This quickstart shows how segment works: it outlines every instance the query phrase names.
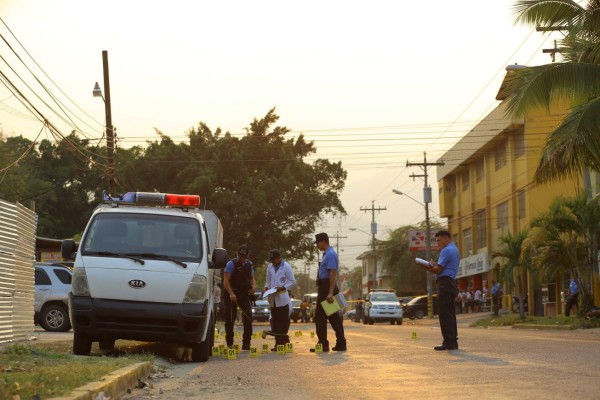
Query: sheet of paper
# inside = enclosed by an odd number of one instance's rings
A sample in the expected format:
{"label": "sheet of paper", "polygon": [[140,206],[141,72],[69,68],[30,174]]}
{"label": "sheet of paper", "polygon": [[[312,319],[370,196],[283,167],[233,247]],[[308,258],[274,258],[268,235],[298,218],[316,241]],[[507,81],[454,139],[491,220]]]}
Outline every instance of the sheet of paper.
{"label": "sheet of paper", "polygon": [[432,266],[430,262],[423,259],[417,257],[416,259],[415,257],[415,261],[420,264],[423,265],[431,267]]}
{"label": "sheet of paper", "polygon": [[269,289],[263,293],[263,298],[265,298],[272,294],[275,294],[277,292],[277,288],[272,288],[270,289]]}

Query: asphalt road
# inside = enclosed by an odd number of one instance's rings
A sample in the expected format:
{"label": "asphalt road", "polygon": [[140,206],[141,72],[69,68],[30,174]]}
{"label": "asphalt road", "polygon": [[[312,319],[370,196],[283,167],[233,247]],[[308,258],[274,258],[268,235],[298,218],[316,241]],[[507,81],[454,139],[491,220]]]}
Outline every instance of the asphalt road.
{"label": "asphalt road", "polygon": [[[432,347],[441,343],[439,327],[436,320],[406,321],[402,326],[384,324],[366,325],[344,321],[349,350],[344,353],[315,354],[308,352],[316,340],[309,336],[315,324],[292,324],[291,332],[303,331],[302,337],[291,336],[295,351],[291,354],[279,355],[271,353],[251,359],[248,352],[239,353],[237,361],[213,358],[206,363],[180,362],[182,348],[159,346],[151,348],[158,356],[157,363],[164,371],[145,381],[153,386],[135,390],[123,398],[130,400],[153,399],[242,399],[281,398],[285,400],[323,398],[375,399],[421,398],[500,399],[599,399],[600,379],[600,330],[556,331],[518,330],[507,328],[469,328],[473,316],[459,316],[459,351],[435,352]],[[272,339],[253,339],[253,345],[274,344]],[[266,328],[266,324],[255,324],[256,332]],[[330,339],[336,340],[331,330]]]}

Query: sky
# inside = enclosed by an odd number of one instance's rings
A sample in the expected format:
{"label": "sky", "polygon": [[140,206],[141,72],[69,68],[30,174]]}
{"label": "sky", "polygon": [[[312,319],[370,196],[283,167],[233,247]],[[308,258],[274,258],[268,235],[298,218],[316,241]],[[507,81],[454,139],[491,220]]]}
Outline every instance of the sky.
{"label": "sky", "polygon": [[[23,60],[22,64],[5,42],[0,39],[0,70],[37,105],[45,116],[67,134],[74,129],[28,70],[24,63],[61,103],[83,136],[101,139],[104,122],[104,103],[91,95],[96,81],[103,87],[102,50],[108,50],[113,125],[117,131],[117,145],[127,147],[156,139],[155,128],[177,140],[185,140],[185,132],[202,121],[210,127],[241,135],[254,118],[261,118],[274,106],[281,118],[278,123],[291,129],[290,138],[303,133],[319,150],[307,162],[319,157],[342,162],[349,175],[341,198],[347,214],[340,218],[323,220],[317,229],[342,237],[331,242],[338,248],[341,264],[350,269],[361,264],[355,258],[369,248],[371,213],[359,210],[373,206],[387,209],[375,214],[378,229],[377,238],[384,240],[391,229],[425,220],[422,179],[409,177],[424,172],[417,167],[406,167],[407,162],[435,161],[499,103],[494,98],[509,64],[539,65],[551,62],[541,48],[550,48],[554,37],[515,23],[514,0],[431,0],[427,2],[380,1],[255,1],[233,0],[159,1],[1,0],[0,5],[0,33]],[[43,126],[19,102],[4,83],[0,82],[0,127],[6,135],[22,135],[34,141]],[[428,172],[433,194],[431,218],[439,217],[436,173],[434,166]],[[394,188],[407,195],[392,194]],[[42,103],[44,99],[56,113]]]}

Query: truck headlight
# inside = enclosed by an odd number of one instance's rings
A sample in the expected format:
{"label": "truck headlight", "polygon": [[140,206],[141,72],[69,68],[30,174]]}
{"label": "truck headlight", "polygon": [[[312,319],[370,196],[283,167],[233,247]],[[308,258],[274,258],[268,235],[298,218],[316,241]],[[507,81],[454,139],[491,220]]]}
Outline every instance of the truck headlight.
{"label": "truck headlight", "polygon": [[77,268],[74,268],[72,278],[71,287],[71,291],[74,296],[85,296],[89,297],[90,295],[89,287],[85,270],[82,266]]}
{"label": "truck headlight", "polygon": [[206,300],[207,288],[207,280],[204,275],[194,274],[183,300],[184,303],[197,303],[202,302]]}

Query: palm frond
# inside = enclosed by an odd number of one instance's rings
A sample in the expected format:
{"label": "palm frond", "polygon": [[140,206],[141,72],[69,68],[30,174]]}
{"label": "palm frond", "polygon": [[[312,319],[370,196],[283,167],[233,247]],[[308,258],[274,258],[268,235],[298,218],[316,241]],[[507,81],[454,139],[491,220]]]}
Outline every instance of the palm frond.
{"label": "palm frond", "polygon": [[600,65],[585,63],[557,63],[531,67],[509,73],[505,80],[507,96],[506,101],[508,114],[517,117],[522,117],[532,111],[549,111],[552,104],[556,102],[565,101],[573,105],[579,105],[600,95]]}
{"label": "palm frond", "polygon": [[579,177],[583,168],[589,168],[595,171],[600,171],[600,96],[589,102],[573,109],[556,129],[549,134],[534,176],[535,182],[542,183]]}
{"label": "palm frond", "polygon": [[585,14],[586,10],[573,0],[520,0],[513,7],[517,16],[517,22],[520,22],[531,25],[541,25],[547,27],[564,25],[569,24],[575,25],[581,22]]}

